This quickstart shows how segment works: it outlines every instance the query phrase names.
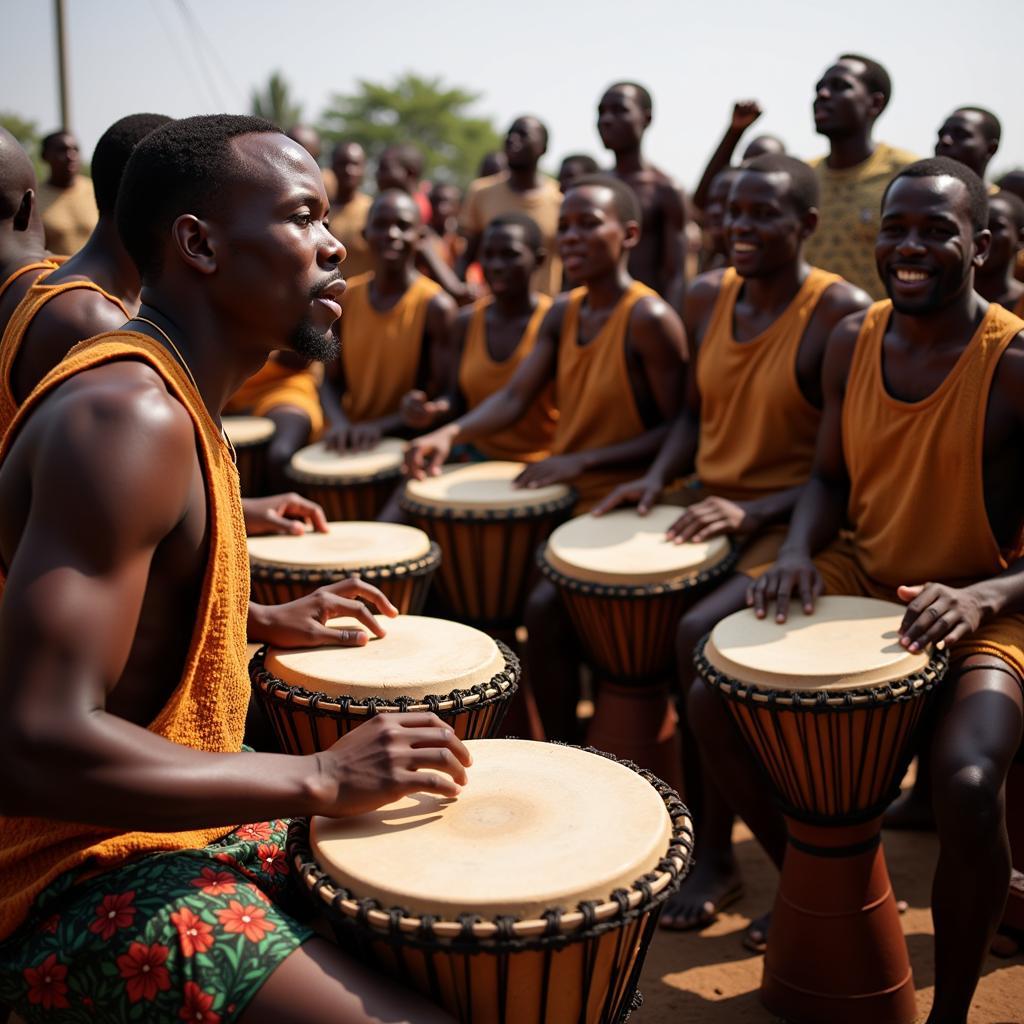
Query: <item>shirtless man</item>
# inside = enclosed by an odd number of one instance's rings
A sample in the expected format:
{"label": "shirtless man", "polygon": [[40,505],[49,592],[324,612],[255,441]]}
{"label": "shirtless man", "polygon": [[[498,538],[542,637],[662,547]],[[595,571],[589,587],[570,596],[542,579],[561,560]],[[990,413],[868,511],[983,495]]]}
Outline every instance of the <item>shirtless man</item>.
{"label": "shirtless man", "polygon": [[629,260],[630,274],[654,289],[664,297],[681,294],[681,283],[685,275],[686,227],[685,198],[668,175],[648,162],[642,155],[642,139],[652,120],[653,107],[650,93],[639,84],[615,83],[604,92],[598,107],[598,130],[603,143],[615,156],[614,174],[634,190],[641,204],[643,233]]}
{"label": "shirtless man", "polygon": [[1001,137],[1001,125],[999,119],[988,110],[978,107],[961,107],[950,114],[939,129],[934,151],[936,156],[943,156],[958,160],[966,165],[984,180],[987,167],[998,150]]}
{"label": "shirtless man", "polygon": [[[692,655],[696,643],[719,619],[744,607],[750,581],[775,560],[797,497],[811,473],[822,408],[821,371],[827,338],[842,318],[871,304],[868,296],[836,276],[808,265],[802,252],[817,223],[818,182],[811,168],[789,156],[763,156],[733,170],[724,226],[732,267],[698,276],[687,294],[684,319],[696,371],[688,375],[685,408],[644,478],[616,489],[594,512],[600,514],[624,502],[636,502],[644,514],[673,480],[696,470],[700,488],[693,488],[690,507],[668,531],[671,538],[702,541],[729,535],[741,546],[736,571],[688,611],[677,627],[677,664],[680,692],[685,696],[696,683]],[[732,846],[733,812],[714,784],[715,763],[701,759],[699,776],[686,779],[698,810],[696,867],[662,914],[662,926],[684,929],[708,925],[720,910],[743,894]]]}
{"label": "shirtless man", "polygon": [[[138,1018],[162,1024],[183,1018],[232,1022],[441,1022],[446,1015],[355,963],[287,912],[281,817],[357,814],[414,791],[455,796],[466,779],[469,752],[434,715],[382,716],[313,757],[239,752],[248,688],[244,665],[248,578],[234,473],[218,429],[221,405],[273,350],[287,348],[318,359],[331,355],[343,250],[325,226],[329,202],[312,158],[267,121],[222,115],[181,120],[146,140],[130,162],[118,225],[143,277],[142,318],[88,343],[20,416],[0,458],[0,549],[7,585],[0,611],[0,646],[6,665],[0,685],[0,770],[20,784],[2,788],[0,847],[0,1002],[32,1017],[41,1001],[57,1010],[84,999],[102,1019]],[[365,643],[363,630],[328,630],[323,621],[343,613],[380,632],[359,597],[390,615],[395,611],[375,588],[351,580],[306,607],[328,643]],[[277,620],[262,637],[277,644],[295,639]]]}
{"label": "shirtless man", "polygon": [[[820,593],[858,594],[905,603],[900,642],[911,653],[941,640],[951,652],[951,667],[936,696],[937,726],[932,749],[932,784],[940,850],[931,899],[935,933],[935,998],[927,1024],[965,1024],[980,971],[1006,899],[1011,868],[1003,804],[1006,772],[1021,742],[1024,704],[1024,564],[1019,547],[1023,522],[1018,483],[1024,467],[1024,323],[978,296],[972,284],[990,244],[984,183],[960,162],[939,158],[915,163],[895,177],[884,198],[876,252],[879,273],[891,298],[843,321],[830,338],[823,376],[825,407],[814,473],[794,512],[790,530],[776,565],[754,584],[748,599],[760,617],[773,612],[783,621],[794,599],[810,614]],[[775,861],[780,864],[786,831],[720,699],[706,687],[691,690],[690,712],[699,736],[714,736],[714,756],[721,785]],[[959,478],[955,513],[945,491],[949,465],[966,466]],[[959,387],[943,387],[955,373]],[[838,536],[846,524],[853,534]]]}
{"label": "shirtless man", "polygon": [[975,287],[979,294],[988,301],[998,303],[1020,316],[1024,316],[1024,283],[1017,279],[1014,274],[1018,256],[1024,248],[1024,201],[1010,191],[1001,190],[989,196],[989,215],[988,226],[992,239],[986,260],[976,272]]}

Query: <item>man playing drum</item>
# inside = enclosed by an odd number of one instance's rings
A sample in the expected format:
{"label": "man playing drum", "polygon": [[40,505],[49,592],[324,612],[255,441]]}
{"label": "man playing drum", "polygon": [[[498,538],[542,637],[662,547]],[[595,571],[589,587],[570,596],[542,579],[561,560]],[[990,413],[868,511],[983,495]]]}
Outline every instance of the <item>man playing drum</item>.
{"label": "man playing drum", "polygon": [[[285,909],[284,817],[307,814],[346,815],[372,809],[411,791],[456,796],[471,758],[451,730],[430,714],[382,716],[313,758],[240,752],[249,688],[245,670],[249,580],[238,482],[218,426],[222,404],[273,350],[286,348],[313,358],[331,358],[344,250],[326,228],[328,202],[318,169],[306,151],[261,119],[221,115],[180,120],[144,139],[128,164],[117,226],[142,275],[142,312],[128,327],[91,339],[49,375],[20,411],[0,457],[0,547],[6,592],[0,610],[0,772],[19,783],[2,787],[0,845],[0,1002],[30,1017],[45,1010],[145,1021],[442,1021],[445,1015],[351,962]],[[366,642],[362,630],[328,630],[323,620],[344,613],[380,633],[361,597],[389,615],[395,610],[373,587],[351,581],[249,619],[263,640],[286,645]]]}
{"label": "man playing drum", "polygon": [[[974,172],[945,157],[913,163],[894,178],[884,198],[876,252],[878,269],[890,298],[844,320],[830,336],[823,377],[824,413],[814,472],[796,507],[787,539],[775,565],[753,585],[748,599],[759,616],[767,615],[774,600],[776,617],[784,622],[794,597],[809,614],[819,593],[853,594],[907,603],[898,641],[910,652],[941,642],[950,647],[952,667],[937,696],[938,720],[932,751],[932,779],[940,852],[933,888],[936,982],[930,1024],[965,1022],[984,958],[1006,900],[1010,870],[1002,787],[1021,738],[1024,707],[1024,563],[1021,556],[1022,511],[1017,486],[1024,467],[1024,322],[974,292],[974,274],[989,250],[986,188]],[[717,696],[699,685],[691,690],[689,708],[695,732],[713,745],[717,780],[773,858],[780,858],[786,836],[757,769]],[[836,539],[846,517],[853,534]]]}
{"label": "man playing drum", "polygon": [[[639,502],[640,513],[647,512],[670,481],[696,467],[701,490],[692,492],[693,502],[668,533],[681,540],[704,540],[731,534],[743,548],[736,574],[688,611],[679,625],[677,645],[681,693],[687,693],[694,680],[693,646],[719,619],[743,607],[749,581],[774,560],[800,489],[810,475],[821,414],[821,369],[827,337],[841,319],[871,303],[867,295],[835,275],[807,265],[802,247],[817,225],[818,184],[813,170],[793,157],[767,155],[733,170],[724,225],[731,268],[712,271],[698,278],[688,292],[684,310],[687,333],[694,347],[696,372],[689,375],[686,406],[645,478],[617,489],[594,512],[602,513],[625,501]],[[714,762],[702,765],[700,851],[694,871],[664,912],[662,926],[685,928],[703,926],[743,892],[730,841],[733,816],[714,784]]]}

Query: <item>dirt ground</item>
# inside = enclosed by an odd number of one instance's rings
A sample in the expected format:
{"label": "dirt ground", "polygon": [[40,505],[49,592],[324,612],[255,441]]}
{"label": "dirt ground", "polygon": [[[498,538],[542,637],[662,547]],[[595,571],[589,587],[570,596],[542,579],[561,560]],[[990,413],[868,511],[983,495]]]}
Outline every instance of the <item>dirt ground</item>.
{"label": "dirt ground", "polygon": [[[749,954],[739,941],[751,918],[770,908],[777,874],[745,828],[738,825],[734,836],[746,886],[745,898],[730,907],[714,924],[701,932],[677,933],[660,930],[650,949],[641,981],[644,1005],[631,1019],[640,1024],[767,1024],[777,1021],[758,1001],[763,958]],[[935,835],[889,832],[884,832],[884,846],[896,897],[910,904],[903,919],[917,990],[919,1020],[923,1020],[932,1004],[934,973],[929,893],[937,851]],[[1022,1024],[1024,1020],[1024,955],[1004,961],[989,955],[972,1007],[970,1024]]]}

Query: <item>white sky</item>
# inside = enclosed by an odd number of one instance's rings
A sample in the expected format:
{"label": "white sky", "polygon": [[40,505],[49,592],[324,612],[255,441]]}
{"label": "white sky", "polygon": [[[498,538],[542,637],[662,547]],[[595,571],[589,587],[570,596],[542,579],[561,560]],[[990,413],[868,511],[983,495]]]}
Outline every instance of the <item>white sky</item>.
{"label": "white sky", "polygon": [[[821,71],[842,51],[863,52],[884,62],[894,79],[894,99],[877,128],[877,137],[929,156],[938,124],[957,105],[976,104],[992,108],[1002,119],[1004,145],[992,166],[994,173],[1024,163],[1024,104],[1020,100],[1024,4],[1019,0],[860,0],[843,4],[814,0],[622,0],[514,0],[501,4],[486,0],[221,0],[68,0],[72,123],[87,153],[110,122],[130,112],[153,111],[174,116],[248,108],[250,90],[281,69],[310,121],[317,117],[332,92],[350,90],[361,77],[385,82],[407,69],[482,93],[476,110],[493,116],[500,131],[518,113],[536,113],[550,128],[549,171],[567,151],[589,152],[606,162],[594,127],[596,102],[605,85],[618,78],[645,83],[655,96],[655,122],[648,135],[647,154],[691,190],[726,124],[734,98],[757,97],[767,112],[753,129],[779,134],[795,154],[807,157],[824,151],[811,120],[812,87]],[[44,0],[16,5],[8,0],[0,42],[0,108],[35,120],[44,132],[59,125],[52,4]],[[182,9],[186,5],[204,31],[198,38],[186,31]]]}

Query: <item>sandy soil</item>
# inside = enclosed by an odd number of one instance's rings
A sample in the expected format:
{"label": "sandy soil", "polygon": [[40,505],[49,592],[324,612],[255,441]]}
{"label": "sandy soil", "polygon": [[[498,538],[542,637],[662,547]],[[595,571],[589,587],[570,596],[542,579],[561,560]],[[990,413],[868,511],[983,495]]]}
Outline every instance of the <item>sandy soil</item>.
{"label": "sandy soil", "polygon": [[[775,871],[743,825],[737,827],[735,835],[747,894],[704,931],[685,933],[659,932],[651,947],[640,984],[645,1006],[631,1018],[640,1024],[765,1024],[777,1020],[757,1000],[763,959],[748,953],[739,941],[751,918],[769,909],[774,895]],[[885,832],[884,844],[895,893],[910,905],[902,919],[915,976],[919,1017],[922,1021],[931,1007],[934,978],[929,892],[937,851],[935,835]],[[970,1015],[971,1024],[1022,1024],[1024,1020],[1024,955],[1007,961],[988,956]]]}

